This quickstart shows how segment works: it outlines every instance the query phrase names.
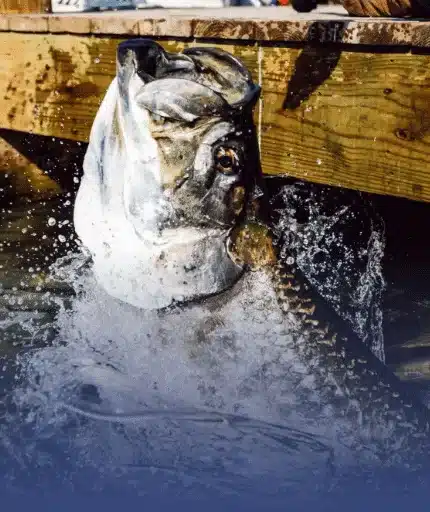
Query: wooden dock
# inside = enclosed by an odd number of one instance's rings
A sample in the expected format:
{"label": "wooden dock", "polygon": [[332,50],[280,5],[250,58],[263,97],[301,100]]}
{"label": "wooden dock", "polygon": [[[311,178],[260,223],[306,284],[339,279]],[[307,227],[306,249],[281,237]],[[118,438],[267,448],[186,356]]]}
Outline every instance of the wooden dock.
{"label": "wooden dock", "polygon": [[115,71],[116,48],[119,42],[129,37],[152,37],[172,52],[189,46],[206,45],[222,47],[243,59],[262,88],[262,97],[255,114],[260,142],[263,170],[266,175],[294,176],[305,180],[375,193],[391,195],[430,202],[430,22],[373,18],[350,18],[341,8],[329,6],[307,15],[294,13],[290,8],[237,8],[210,10],[154,10],[87,13],[73,15],[33,14],[0,14],[0,128],[86,142],[96,112]]}

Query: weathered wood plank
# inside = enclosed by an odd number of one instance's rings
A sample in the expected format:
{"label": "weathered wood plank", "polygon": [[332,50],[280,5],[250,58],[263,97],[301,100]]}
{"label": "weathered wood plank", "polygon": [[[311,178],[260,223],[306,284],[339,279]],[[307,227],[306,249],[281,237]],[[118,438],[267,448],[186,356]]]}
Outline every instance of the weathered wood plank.
{"label": "weathered wood plank", "polygon": [[[0,99],[2,103],[0,114],[0,127],[78,140],[87,140],[94,117],[110,82],[115,75],[116,48],[121,39],[76,37],[68,35],[29,35],[25,37],[18,34],[4,34],[0,35]],[[233,47],[233,45],[218,45],[238,55],[257,76],[257,56],[256,49],[252,47]],[[186,44],[172,41],[164,41],[163,45],[172,51],[180,51]]]}
{"label": "weathered wood plank", "polygon": [[[262,101],[257,109],[256,120],[261,138],[263,172],[269,175],[285,174],[317,182],[430,202],[430,56],[405,53],[380,53],[342,52],[332,48],[296,49],[285,47],[261,47],[250,41],[249,45],[218,45],[235,54],[244,61],[263,88]],[[121,39],[62,35],[0,33],[0,96],[3,107],[0,112],[0,127],[77,140],[87,140],[92,123],[103,96],[115,72],[116,48]],[[179,51],[187,45],[214,44],[198,42],[161,41],[170,51]]]}
{"label": "weathered wood plank", "polygon": [[10,31],[21,32],[25,32],[44,33],[48,32],[48,17],[41,15],[23,15],[19,16],[11,16],[9,19],[9,23],[8,27]]}
{"label": "weathered wood plank", "polygon": [[139,30],[140,35],[150,35],[148,32],[148,23],[152,21],[152,36],[161,37],[165,36],[172,37],[191,38],[194,34],[194,25],[192,19],[184,17],[183,18],[172,16],[167,16],[163,19],[142,20],[139,25],[140,31]]}
{"label": "weathered wood plank", "polygon": [[61,136],[77,140],[87,140],[95,113],[115,71],[115,55],[118,39],[91,39],[66,35],[56,35],[46,36],[37,34],[24,36],[4,33],[0,35],[0,98],[2,105],[0,116],[0,127],[37,133],[44,135]]}
{"label": "weathered wood plank", "polygon": [[288,50],[281,48],[263,48],[262,60],[264,102],[262,124],[262,160],[265,173],[270,174],[282,173],[316,182],[373,192],[430,201],[430,55],[353,53],[327,49]]}
{"label": "weathered wood plank", "polygon": [[[155,9],[139,11],[135,10],[100,13],[100,12],[46,15],[45,32],[115,35],[141,35],[177,38],[206,38],[218,40],[222,39],[290,42],[341,43],[347,44],[428,47],[430,40],[430,22],[407,19],[402,20],[386,18],[355,18],[346,15],[346,11],[341,6],[326,6],[310,13],[297,13],[288,7],[274,9],[270,7],[260,8],[233,7],[226,9]],[[0,15],[0,30],[24,31],[33,32],[33,27],[26,17],[22,20],[20,14]]]}
{"label": "weathered wood plank", "polygon": [[91,33],[96,34],[128,35],[135,35],[139,34],[139,21],[133,17],[120,17],[115,14],[117,13],[106,13],[106,15],[101,15],[91,18],[91,23],[90,27]]}
{"label": "weathered wood plank", "polygon": [[52,15],[48,17],[48,31],[52,33],[59,33],[82,34],[91,34],[91,20],[89,17],[73,16],[68,16],[67,28],[64,23],[64,18],[60,15]]}
{"label": "weathered wood plank", "polygon": [[9,17],[5,16],[0,16],[0,31],[9,31]]}
{"label": "weathered wood plank", "polygon": [[0,0],[0,13],[46,13],[51,11],[51,4],[50,0]]}

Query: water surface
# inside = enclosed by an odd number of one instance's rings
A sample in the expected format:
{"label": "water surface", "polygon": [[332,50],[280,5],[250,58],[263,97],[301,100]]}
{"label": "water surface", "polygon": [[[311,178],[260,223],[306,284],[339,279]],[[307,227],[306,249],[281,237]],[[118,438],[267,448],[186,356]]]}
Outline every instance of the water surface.
{"label": "water surface", "polygon": [[[364,506],[379,506],[380,502],[394,510],[404,510],[428,494],[426,472],[412,472],[404,467],[387,468],[362,454],[359,460],[346,443],[339,442],[339,425],[313,418],[307,402],[310,398],[291,387],[292,378],[300,377],[300,369],[288,355],[288,329],[270,309],[271,297],[264,276],[255,275],[244,283],[244,294],[232,303],[231,309],[215,316],[200,306],[188,311],[173,308],[165,314],[141,311],[105,295],[93,278],[87,256],[76,243],[71,222],[72,197],[61,197],[46,202],[13,204],[3,209],[1,265],[2,276],[1,317],[2,395],[0,433],[1,495],[17,504],[32,500],[33,505],[50,496],[52,511],[55,502],[74,510],[82,503],[103,503],[107,508],[145,503],[149,507],[186,505],[188,509],[204,506],[214,510],[279,510],[289,506],[296,510],[362,510]],[[202,330],[212,343],[199,344]],[[303,236],[318,234],[318,230],[307,229]],[[373,331],[373,340],[380,341],[378,331]],[[382,327],[376,315],[373,326]],[[388,282],[388,292],[393,294],[393,286]]]}

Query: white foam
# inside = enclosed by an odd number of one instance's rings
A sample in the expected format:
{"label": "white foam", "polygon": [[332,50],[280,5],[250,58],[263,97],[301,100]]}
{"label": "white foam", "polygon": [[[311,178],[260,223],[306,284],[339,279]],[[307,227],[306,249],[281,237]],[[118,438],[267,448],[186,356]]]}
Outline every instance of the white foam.
{"label": "white foam", "polygon": [[[230,300],[224,300],[216,314],[208,304],[162,313],[141,310],[117,301],[100,289],[91,274],[78,277],[70,268],[70,278],[81,293],[74,301],[72,310],[61,310],[56,322],[58,336],[53,346],[40,349],[21,357],[24,385],[15,388],[14,397],[22,424],[32,425],[32,446],[21,446],[27,458],[40,457],[40,444],[67,437],[67,445],[75,464],[109,472],[128,467],[155,468],[186,477],[198,468],[203,472],[201,481],[218,486],[221,473],[225,490],[261,478],[268,479],[263,493],[294,485],[300,475],[315,478],[313,471],[327,476],[331,450],[319,436],[330,431],[327,427],[301,414],[300,397],[290,393],[291,379],[301,371],[297,364],[291,369],[289,338],[273,305],[274,297],[264,276],[251,276],[243,281],[239,294]],[[82,384],[97,387],[100,403],[82,400],[78,392]],[[77,427],[69,427],[74,417]]]}

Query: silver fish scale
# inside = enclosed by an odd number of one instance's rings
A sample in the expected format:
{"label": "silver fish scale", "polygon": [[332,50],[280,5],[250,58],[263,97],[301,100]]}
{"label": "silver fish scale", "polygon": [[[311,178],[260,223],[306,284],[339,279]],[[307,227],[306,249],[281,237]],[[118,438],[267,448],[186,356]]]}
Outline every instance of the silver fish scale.
{"label": "silver fish scale", "polygon": [[293,325],[292,338],[297,357],[315,376],[318,390],[323,400],[331,404],[340,418],[346,418],[357,423],[357,426],[371,433],[385,427],[391,430],[391,434],[383,440],[383,450],[410,457],[428,459],[430,440],[430,410],[404,388],[402,384],[370,350],[350,330],[345,334],[326,318],[336,317],[331,311],[327,316],[327,306],[311,295],[309,285],[295,264],[284,261],[278,263],[272,276],[279,305]]}

